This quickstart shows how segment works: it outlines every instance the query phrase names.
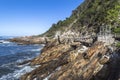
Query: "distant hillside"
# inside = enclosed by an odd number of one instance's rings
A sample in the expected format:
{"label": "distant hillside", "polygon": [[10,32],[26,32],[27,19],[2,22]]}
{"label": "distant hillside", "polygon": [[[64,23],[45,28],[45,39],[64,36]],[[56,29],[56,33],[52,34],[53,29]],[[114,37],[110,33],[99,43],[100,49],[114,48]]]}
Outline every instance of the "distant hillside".
{"label": "distant hillside", "polygon": [[48,31],[41,35],[51,37],[53,36],[53,38],[58,31],[62,34],[64,33],[62,32],[66,32],[70,30],[70,31],[84,33],[89,32],[89,33],[93,32],[97,33],[98,31],[98,27],[103,24],[110,25],[112,25],[114,27],[120,27],[120,0],[85,0],[84,2],[73,11],[72,10],[72,15],[68,18],[65,19],[67,20],[59,21],[58,22],[58,23],[52,25],[52,26]]}

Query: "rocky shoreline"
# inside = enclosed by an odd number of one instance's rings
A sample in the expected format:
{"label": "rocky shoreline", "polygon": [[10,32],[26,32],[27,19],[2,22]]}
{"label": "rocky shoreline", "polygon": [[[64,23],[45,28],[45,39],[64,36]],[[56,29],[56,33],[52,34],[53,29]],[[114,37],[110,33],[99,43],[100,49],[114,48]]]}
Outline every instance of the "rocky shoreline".
{"label": "rocky shoreline", "polygon": [[[105,46],[103,42],[97,42],[93,43],[90,47],[86,46],[79,42],[68,43],[64,42],[60,43],[59,40],[55,40],[57,39],[53,40],[52,40],[48,43],[45,46],[42,50],[40,55],[32,60],[24,62],[21,64],[25,64],[29,62],[31,66],[40,66],[28,73],[27,73],[19,78],[22,80],[120,80],[117,78],[120,78],[120,71],[119,67],[117,67],[116,66],[114,70],[114,65],[119,66],[120,58],[119,50],[114,50],[116,51],[111,52],[111,49],[107,46]],[[112,55],[116,54],[119,55],[117,59],[114,61],[112,60],[116,58],[115,56],[111,56],[112,53]],[[112,75],[116,68],[117,68],[117,73],[118,71],[117,75]],[[117,64],[113,65],[111,64],[115,63]],[[113,71],[110,70],[112,69]]]}
{"label": "rocky shoreline", "polygon": [[[53,24],[49,30],[42,34],[37,36],[32,36],[20,37],[12,39],[9,40],[9,41],[18,43],[18,45],[41,44],[45,44],[45,47],[41,50],[41,54],[35,58],[31,60],[20,63],[17,65],[21,65],[29,63],[30,67],[35,67],[35,69],[30,72],[25,74],[20,77],[20,80],[120,80],[120,42],[120,36],[114,35],[120,33],[120,0],[85,0],[82,4],[72,11],[72,15],[64,20],[61,20],[54,24]],[[39,37],[41,36],[47,36],[45,37]],[[119,47],[117,50],[115,47]]]}
{"label": "rocky shoreline", "polygon": [[45,44],[45,38],[43,37],[29,36],[25,36],[27,37],[18,37],[11,39],[9,39],[10,42],[14,42],[20,45],[22,45],[27,44],[25,45],[34,44]]}

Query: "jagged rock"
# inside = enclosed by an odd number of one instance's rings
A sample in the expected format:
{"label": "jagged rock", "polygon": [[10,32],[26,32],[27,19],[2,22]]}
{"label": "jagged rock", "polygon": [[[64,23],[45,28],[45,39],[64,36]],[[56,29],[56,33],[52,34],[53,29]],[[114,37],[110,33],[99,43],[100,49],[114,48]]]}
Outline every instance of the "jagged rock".
{"label": "jagged rock", "polygon": [[[94,71],[95,71],[97,67],[96,66],[98,65],[100,58],[98,55],[100,51],[101,52],[104,52],[100,54],[104,55],[107,49],[104,49],[102,48],[106,48],[105,47],[99,44],[98,43],[95,47],[95,45],[88,50],[87,52],[91,51],[92,54],[94,52],[93,56],[88,60],[89,59],[84,59],[84,56],[83,59],[81,55],[78,55],[78,56],[75,60],[70,63],[68,63],[64,68],[64,65],[61,69],[61,70],[58,71],[53,74],[50,78],[50,80],[88,80],[90,79],[93,74],[94,76]],[[97,48],[94,50],[94,49],[96,46]],[[104,50],[103,51],[99,50],[102,49]]]}
{"label": "jagged rock", "polygon": [[[76,48],[72,48],[70,45],[72,44],[59,44],[55,41],[52,41],[54,42],[48,44],[43,50],[40,56],[39,56],[31,61],[31,65],[40,65],[39,67],[32,71],[26,74],[21,77],[21,80],[32,80],[36,79],[38,80],[42,80],[47,77],[49,76],[49,80],[90,80],[92,77],[93,76],[100,71],[103,66],[103,65],[107,60],[102,57],[103,56],[106,54],[107,49],[108,48],[104,46],[104,43],[100,42],[98,42],[96,43],[85,52],[86,54],[87,55],[83,55],[84,53],[77,51],[81,48],[80,45],[82,44],[79,44],[73,43]],[[102,65],[101,63],[100,61],[102,61]],[[84,57],[88,56],[87,57],[87,58]]]}
{"label": "jagged rock", "polygon": [[112,53],[109,60],[103,67],[91,80],[119,80],[120,78],[120,49],[115,51],[114,51],[113,55]]}

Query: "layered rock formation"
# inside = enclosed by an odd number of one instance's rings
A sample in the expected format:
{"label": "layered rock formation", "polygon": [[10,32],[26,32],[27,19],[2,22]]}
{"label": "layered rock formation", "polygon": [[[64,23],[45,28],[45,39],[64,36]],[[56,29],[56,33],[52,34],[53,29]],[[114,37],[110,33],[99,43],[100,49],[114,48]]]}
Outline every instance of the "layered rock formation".
{"label": "layered rock formation", "polygon": [[95,75],[102,69],[104,64],[108,61],[109,61],[109,57],[106,55],[109,53],[107,53],[109,49],[102,42],[98,42],[94,43],[91,47],[86,47],[80,43],[78,42],[79,43],[63,44],[59,44],[56,40],[46,45],[42,51],[41,55],[31,61],[30,64],[31,66],[38,65],[40,66],[31,72],[26,74],[21,77],[21,80],[43,80],[47,78],[49,80],[89,80],[93,78],[93,76],[97,76]]}
{"label": "layered rock formation", "polygon": [[95,75],[97,76],[92,76],[94,77],[90,80],[120,80],[120,49],[117,50],[113,52],[115,53],[111,54],[109,61],[107,62],[109,63],[104,64],[103,68]]}

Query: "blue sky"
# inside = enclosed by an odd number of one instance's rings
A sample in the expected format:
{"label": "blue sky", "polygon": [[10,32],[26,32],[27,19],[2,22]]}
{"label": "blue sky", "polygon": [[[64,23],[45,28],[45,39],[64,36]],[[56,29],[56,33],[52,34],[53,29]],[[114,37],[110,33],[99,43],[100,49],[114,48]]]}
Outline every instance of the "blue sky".
{"label": "blue sky", "polygon": [[31,35],[35,35],[40,34],[46,31],[50,28],[53,23],[55,23],[60,20],[64,20],[65,18],[70,16],[73,9],[74,10],[79,4],[85,0],[0,0],[0,37],[1,35],[12,36],[18,36]]}

